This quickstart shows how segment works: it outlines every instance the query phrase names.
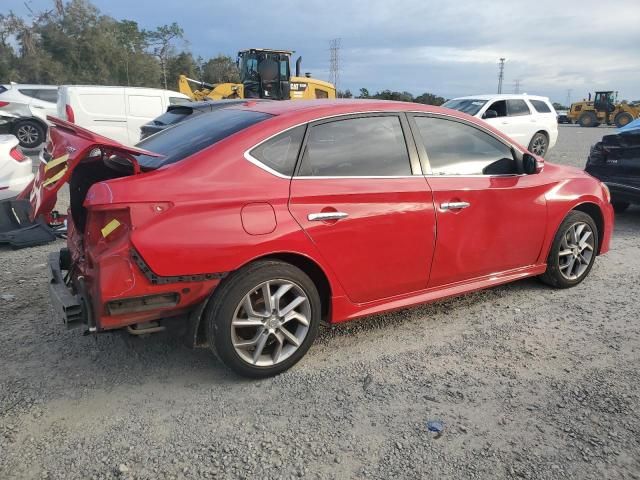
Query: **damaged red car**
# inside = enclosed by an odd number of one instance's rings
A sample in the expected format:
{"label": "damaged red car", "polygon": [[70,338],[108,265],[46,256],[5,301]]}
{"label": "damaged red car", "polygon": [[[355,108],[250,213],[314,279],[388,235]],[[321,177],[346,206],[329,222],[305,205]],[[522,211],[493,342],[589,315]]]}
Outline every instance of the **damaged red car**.
{"label": "damaged red car", "polygon": [[295,364],[310,349],[321,323],[332,324],[385,311],[408,307],[536,275],[553,287],[572,287],[585,279],[598,255],[608,252],[614,219],[608,190],[602,183],[578,169],[549,164],[481,121],[461,113],[424,105],[378,101],[252,102],[204,114],[155,135],[130,148],[53,117],[52,140],[30,196],[34,216],[50,211],[63,182],[70,186],[68,247],[50,256],[50,293],[56,309],[68,325],[86,325],[91,333],[127,328],[133,333],[151,333],[172,324],[181,326],[193,345],[208,345],[223,362],[240,374],[256,377],[278,374]]}

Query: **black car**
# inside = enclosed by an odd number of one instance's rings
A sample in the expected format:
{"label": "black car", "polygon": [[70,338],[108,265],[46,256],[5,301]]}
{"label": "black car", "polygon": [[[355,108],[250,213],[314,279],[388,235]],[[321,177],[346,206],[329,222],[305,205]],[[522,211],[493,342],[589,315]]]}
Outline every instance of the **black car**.
{"label": "black car", "polygon": [[[217,100],[183,103],[169,106],[166,112],[141,127],[141,136],[140,141],[164,129],[194,116],[204,113],[238,104],[245,103],[250,100],[244,99],[230,99],[226,100]],[[251,102],[262,101],[270,101],[259,99],[250,99]]]}
{"label": "black car", "polygon": [[632,204],[640,204],[640,130],[630,132],[604,136],[601,141],[591,147],[585,171],[603,182],[609,187],[612,197],[611,202],[616,212],[623,212]]}

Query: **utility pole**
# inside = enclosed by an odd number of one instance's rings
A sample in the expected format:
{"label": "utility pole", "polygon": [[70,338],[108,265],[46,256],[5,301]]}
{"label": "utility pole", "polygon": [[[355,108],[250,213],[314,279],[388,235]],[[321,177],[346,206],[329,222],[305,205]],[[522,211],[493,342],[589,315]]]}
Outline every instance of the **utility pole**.
{"label": "utility pole", "polygon": [[572,89],[567,89],[566,104],[564,104],[568,107],[572,106],[571,105],[571,99]]}
{"label": "utility pole", "polygon": [[506,59],[507,58],[501,57],[499,62],[499,66],[498,87],[498,92],[496,93],[501,94],[502,92],[502,88],[504,76],[504,66]]}
{"label": "utility pole", "polygon": [[519,94],[520,92],[521,81],[520,79],[516,79],[514,83],[514,92],[515,94]]}
{"label": "utility pole", "polygon": [[330,81],[334,86],[337,92],[338,88],[340,68],[340,60],[341,38],[335,38],[330,41]]}

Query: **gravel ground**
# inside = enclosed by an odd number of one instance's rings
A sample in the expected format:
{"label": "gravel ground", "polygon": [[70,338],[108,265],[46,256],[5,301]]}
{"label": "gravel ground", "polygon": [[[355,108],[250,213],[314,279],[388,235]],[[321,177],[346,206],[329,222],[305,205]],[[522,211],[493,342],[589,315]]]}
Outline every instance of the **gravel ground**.
{"label": "gravel ground", "polygon": [[[640,283],[640,208],[617,216],[612,252],[598,259],[588,280],[570,290],[552,290],[532,279],[424,307],[373,317],[323,330],[316,345],[296,367],[279,377],[260,381],[243,380],[230,373],[206,350],[191,351],[163,333],[143,339],[120,334],[82,336],[79,330],[68,331],[50,315],[45,268],[46,253],[62,246],[63,242],[20,251],[0,250],[0,478],[138,478],[142,479],[223,478],[489,478],[573,479],[640,478],[640,326],[637,319],[640,303],[635,287]],[[563,125],[550,161],[583,166],[589,146],[606,133],[605,128],[589,129]],[[439,436],[427,430],[426,421],[443,421],[445,429]]]}

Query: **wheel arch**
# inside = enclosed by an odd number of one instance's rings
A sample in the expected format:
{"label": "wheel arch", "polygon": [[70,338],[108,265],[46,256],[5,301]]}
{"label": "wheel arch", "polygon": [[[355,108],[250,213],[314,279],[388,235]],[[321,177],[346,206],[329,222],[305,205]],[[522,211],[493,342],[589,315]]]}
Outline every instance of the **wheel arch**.
{"label": "wheel arch", "polygon": [[19,124],[25,121],[32,121],[39,124],[45,131],[45,135],[49,127],[47,123],[41,119],[37,117],[33,116],[35,117],[21,117],[16,119],[12,122],[11,129],[13,131],[16,129]]}
{"label": "wheel arch", "polygon": [[[278,260],[295,266],[308,275],[318,290],[321,302],[321,316],[322,322],[329,323],[331,314],[331,305],[332,289],[328,276],[319,264],[307,256],[299,253],[289,252],[274,252],[253,258],[242,265],[238,267],[237,271],[257,261],[270,260]],[[195,342],[192,346],[202,346],[207,345],[205,327],[205,322],[202,322],[202,316],[213,295],[211,295],[205,302],[195,309],[190,320],[192,324],[191,331],[195,333]]]}
{"label": "wheel arch", "polygon": [[575,206],[571,211],[580,211],[585,213],[591,217],[594,221],[598,230],[598,245],[597,254],[599,256],[604,236],[604,216],[600,207],[596,204],[592,202],[586,201]]}

